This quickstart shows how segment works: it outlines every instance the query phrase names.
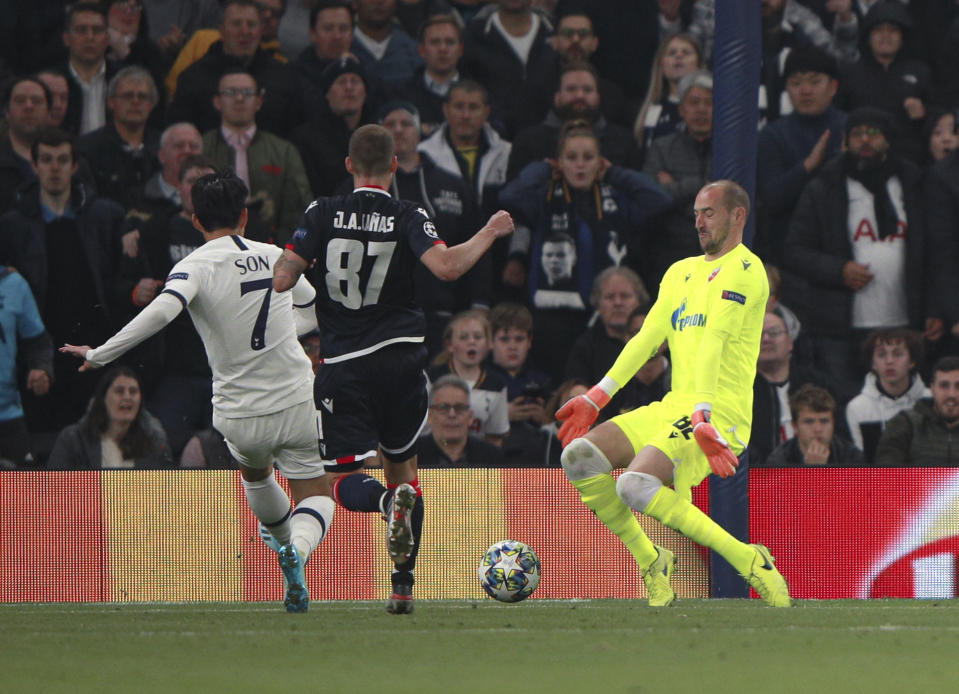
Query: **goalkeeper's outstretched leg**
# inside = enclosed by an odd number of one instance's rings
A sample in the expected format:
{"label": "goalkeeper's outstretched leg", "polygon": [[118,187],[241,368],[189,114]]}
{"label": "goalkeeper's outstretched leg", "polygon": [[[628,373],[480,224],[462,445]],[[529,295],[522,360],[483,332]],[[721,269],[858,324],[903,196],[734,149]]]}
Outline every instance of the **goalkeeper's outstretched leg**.
{"label": "goalkeeper's outstretched leg", "polygon": [[[650,606],[667,606],[673,603],[675,595],[669,583],[676,557],[669,550],[654,545],[639,524],[635,516],[617,495],[615,482],[611,474],[614,467],[623,468],[633,456],[633,447],[617,427],[604,424],[586,436],[574,440],[564,449],[561,459],[566,476],[579,492],[581,499],[610,530],[619,537],[635,559],[646,584]],[[603,449],[593,443],[593,438],[603,443]]]}

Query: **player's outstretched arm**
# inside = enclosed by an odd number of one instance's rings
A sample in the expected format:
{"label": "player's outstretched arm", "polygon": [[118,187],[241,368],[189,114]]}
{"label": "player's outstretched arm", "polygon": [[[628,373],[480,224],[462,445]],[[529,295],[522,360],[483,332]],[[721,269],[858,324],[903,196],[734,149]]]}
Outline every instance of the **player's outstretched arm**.
{"label": "player's outstretched arm", "polygon": [[92,348],[88,345],[77,346],[68,344],[63,344],[65,345],[58,350],[62,353],[72,355],[83,360],[83,362],[77,371],[83,372],[97,367],[90,362],[86,360],[86,355]]}
{"label": "player's outstretched arm", "polygon": [[172,321],[184,309],[180,299],[169,293],[163,292],[117,333],[97,349],[86,346],[63,345],[59,351],[66,354],[71,354],[84,360],[79,369],[81,372],[100,367],[114,360],[156,333]]}
{"label": "player's outstretched arm", "polygon": [[308,265],[307,261],[293,251],[287,248],[277,260],[274,266],[273,285],[274,292],[283,292],[292,288],[296,283]]}
{"label": "player's outstretched arm", "polygon": [[474,234],[472,238],[466,242],[452,247],[441,245],[434,246],[421,255],[420,259],[435,276],[444,281],[454,281],[470,270],[492,245],[495,240],[511,234],[514,229],[513,219],[507,211],[499,210],[491,216],[486,225]]}

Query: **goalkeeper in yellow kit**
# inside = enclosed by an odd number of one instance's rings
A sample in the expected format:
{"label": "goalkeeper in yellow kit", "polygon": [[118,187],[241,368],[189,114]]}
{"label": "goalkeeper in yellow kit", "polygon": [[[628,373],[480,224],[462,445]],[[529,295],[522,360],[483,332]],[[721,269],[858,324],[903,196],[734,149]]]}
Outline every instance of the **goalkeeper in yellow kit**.
{"label": "goalkeeper in yellow kit", "polygon": [[[629,341],[605,377],[586,394],[569,400],[557,413],[564,450],[561,463],[568,478],[579,491],[582,501],[623,541],[639,565],[652,606],[669,606],[676,598],[669,581],[676,561],[673,553],[650,542],[630,509],[635,509],[722,555],[771,606],[790,606],[788,587],[765,546],[741,543],[691,503],[691,490],[712,472],[723,477],[733,475],[750,436],[753,385],[769,288],[765,270],[759,258],[741,243],[749,208],[748,193],[734,181],[722,180],[705,185],[694,200],[695,225],[704,254],[674,263],[663,276],[658,297],[639,332]],[[673,364],[671,391],[660,401],[616,417],[589,431],[601,408],[667,340]],[[615,482],[611,475],[613,468],[627,468]]]}

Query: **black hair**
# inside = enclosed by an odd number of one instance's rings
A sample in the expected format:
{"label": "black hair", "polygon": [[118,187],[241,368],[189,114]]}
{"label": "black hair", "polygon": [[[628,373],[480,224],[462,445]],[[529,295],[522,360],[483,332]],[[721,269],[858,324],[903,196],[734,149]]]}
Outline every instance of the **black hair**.
{"label": "black hair", "polygon": [[97,384],[88,406],[87,412],[80,421],[81,433],[90,441],[99,441],[109,426],[109,417],[105,404],[106,394],[115,381],[120,377],[127,377],[135,380],[141,391],[141,403],[136,415],[127,432],[117,443],[124,458],[133,459],[150,454],[152,445],[145,421],[141,379],[135,371],[125,366],[117,366],[106,371]]}
{"label": "black hair", "polygon": [[72,161],[76,162],[77,158],[76,145],[76,139],[74,135],[62,129],[53,127],[45,127],[39,131],[31,144],[30,149],[33,162],[36,163],[40,144],[50,147],[57,147],[66,143],[70,144]]}
{"label": "black hair", "polygon": [[485,86],[477,81],[468,78],[464,78],[454,83],[448,91],[444,99],[444,103],[449,103],[452,97],[453,91],[463,91],[469,93],[480,93],[484,105],[489,106],[490,102],[489,93]]}
{"label": "black hair", "polygon": [[935,375],[941,372],[943,373],[948,372],[959,371],[959,356],[950,355],[941,358],[934,363],[932,371],[933,380],[935,380]]}
{"label": "black hair", "polygon": [[313,5],[309,11],[309,27],[314,29],[319,13],[322,11],[330,9],[345,9],[348,14],[351,26],[354,24],[352,8],[352,3],[347,0],[321,0]]}
{"label": "black hair", "polygon": [[219,229],[233,229],[238,225],[249,195],[249,191],[245,183],[231,171],[218,171],[201,177],[192,185],[191,194],[195,214],[203,228],[209,232]]}
{"label": "black hair", "polygon": [[[39,73],[35,74],[10,77],[3,85],[2,91],[3,97],[3,106],[5,110],[9,109],[11,98],[15,87],[21,83],[26,82],[31,82],[37,84],[42,88],[48,108],[52,105],[52,93],[48,86],[39,78]],[[62,73],[49,70],[44,70],[40,72],[49,72],[53,74],[59,74],[65,77]]]}
{"label": "black hair", "polygon": [[784,62],[783,79],[787,80],[793,73],[823,73],[834,79],[838,79],[839,73],[837,61],[830,55],[821,49],[813,46],[792,49]]}
{"label": "black hair", "polygon": [[98,14],[102,16],[106,24],[108,20],[108,11],[106,5],[100,2],[86,1],[77,2],[67,6],[64,26],[66,30],[70,29],[73,19],[76,14],[83,12],[90,12]]}

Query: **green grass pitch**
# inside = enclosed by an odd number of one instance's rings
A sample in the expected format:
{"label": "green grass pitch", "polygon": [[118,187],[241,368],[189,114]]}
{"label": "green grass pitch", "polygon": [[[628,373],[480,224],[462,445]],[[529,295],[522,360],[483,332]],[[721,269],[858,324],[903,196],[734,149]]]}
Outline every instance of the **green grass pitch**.
{"label": "green grass pitch", "polygon": [[413,615],[387,615],[381,602],[314,602],[306,615],[287,615],[279,603],[113,604],[0,604],[0,692],[7,694],[106,692],[112,694],[371,692],[376,694],[501,692],[722,694],[959,692],[959,601],[797,601],[792,609],[771,609],[754,600],[682,600],[669,609],[652,610],[642,601],[537,601],[508,605],[487,602],[419,601]]}

